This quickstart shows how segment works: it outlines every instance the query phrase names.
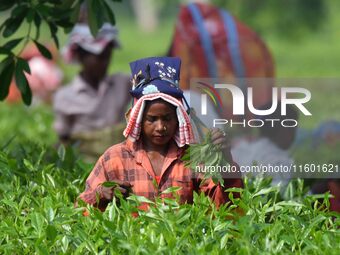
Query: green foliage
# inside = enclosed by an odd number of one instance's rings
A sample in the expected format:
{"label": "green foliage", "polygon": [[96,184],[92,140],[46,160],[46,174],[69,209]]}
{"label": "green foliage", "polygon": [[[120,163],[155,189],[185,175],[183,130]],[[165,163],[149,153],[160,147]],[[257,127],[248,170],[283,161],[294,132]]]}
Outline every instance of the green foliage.
{"label": "green foliage", "polygon": [[7,97],[8,91],[9,93],[9,88],[11,81],[13,73],[14,73],[15,67],[14,59],[11,57],[7,57],[7,58],[3,60],[0,64],[0,78],[2,82],[2,85],[0,91],[0,100],[2,100]]}
{"label": "green foliage", "polygon": [[191,144],[183,156],[182,159],[187,167],[190,167],[193,172],[196,173],[198,172],[196,170],[197,166],[202,166],[206,171],[202,171],[205,179],[212,179],[216,184],[219,183],[223,186],[224,181],[222,177],[220,172],[216,171],[210,171],[211,167],[215,168],[217,166],[229,166],[229,162],[227,162],[219,145],[213,145],[211,138],[211,132],[209,131],[202,142],[198,144]]}
{"label": "green foliage", "polygon": [[[296,191],[287,195],[285,200],[281,202],[278,189],[269,186],[270,180],[255,179],[253,180],[245,179],[245,189],[229,189],[230,192],[240,193],[241,197],[236,198],[230,193],[231,204],[217,208],[204,194],[194,194],[194,204],[179,205],[178,201],[169,199],[162,201],[158,199],[154,202],[148,200],[143,197],[131,196],[125,201],[119,193],[103,213],[80,202],[78,208],[73,207],[77,197],[84,187],[84,181],[92,167],[73,158],[73,164],[68,163],[54,150],[32,145],[31,147],[14,150],[4,149],[0,154],[0,166],[2,173],[0,180],[0,254],[120,254],[124,253],[135,254],[215,254],[274,254],[298,253],[303,254],[335,254],[340,249],[339,214],[329,212],[327,194],[322,202],[319,197],[306,195],[303,191],[303,181],[291,182],[286,190]],[[137,209],[141,203],[148,203],[151,210],[145,211]],[[88,217],[82,216],[85,209],[90,213]],[[139,217],[133,217],[137,212]]]}
{"label": "green foliage", "polygon": [[[193,205],[180,205],[174,200],[150,202],[141,197],[133,196],[126,200],[114,200],[103,214],[81,203],[78,208],[73,207],[76,198],[85,186],[84,181],[92,167],[81,162],[75,152],[70,148],[59,147],[58,150],[51,148],[57,139],[51,128],[52,116],[51,109],[45,106],[27,108],[21,105],[8,105],[0,103],[0,254],[136,254],[176,254],[180,253],[191,254],[288,254],[337,254],[340,249],[339,214],[328,212],[329,194],[311,196],[306,194],[306,188],[301,180],[292,181],[283,193],[270,186],[270,181],[258,179],[250,180],[246,178],[244,189],[229,189],[242,195],[239,199],[230,195],[234,205],[217,209],[204,194],[195,194]],[[280,76],[302,76],[315,75],[334,76],[337,71],[337,60],[334,53],[338,49],[337,36],[332,37],[328,34],[314,34],[301,44],[291,43],[274,38],[267,39],[275,55]],[[151,35],[144,36],[129,19],[128,27],[121,30],[125,51],[117,52],[114,68],[128,69],[128,62],[140,57],[161,54],[165,48],[164,38],[168,37],[174,25],[169,22],[159,31]],[[15,47],[23,44],[26,38],[18,38],[7,42],[0,52],[14,51]],[[1,1],[0,11],[9,10],[17,1]],[[136,208],[142,202],[151,203],[151,209],[147,213]],[[302,161],[307,161],[311,158],[309,154],[303,151],[299,154]],[[9,58],[7,65],[13,65],[15,71],[17,58]],[[334,149],[332,153],[324,151],[323,156],[335,155],[338,150]],[[85,218],[82,214],[85,206],[91,215]],[[324,40],[317,40],[319,36],[327,39],[327,48],[324,47]],[[320,99],[320,110],[324,108],[324,100]],[[139,211],[139,217],[135,218],[130,214]],[[5,79],[1,76],[1,93]],[[37,25],[42,20],[32,18]],[[140,47],[134,47],[137,37]],[[0,70],[4,69],[4,64],[0,64]],[[314,65],[320,62],[320,55],[322,65]]]}
{"label": "green foliage", "polygon": [[[1,122],[0,133],[7,135],[0,138],[0,254],[171,254],[264,254],[285,254],[289,253],[308,254],[337,254],[340,248],[339,214],[328,211],[330,194],[309,196],[302,180],[292,181],[283,192],[270,185],[270,179],[245,179],[244,189],[236,188],[229,189],[232,203],[217,209],[211,201],[203,194],[194,194],[194,204],[180,204],[175,200],[170,199],[150,201],[142,197],[132,196],[124,200],[120,193],[103,213],[79,201],[78,209],[74,207],[77,197],[85,188],[85,180],[93,167],[80,161],[78,155],[70,148],[60,147],[56,149],[52,148],[54,140],[51,136],[50,126],[52,118],[51,113],[44,108],[0,105],[0,116],[6,122]],[[150,211],[141,211],[137,206],[142,203],[150,204]],[[85,208],[89,211],[89,217],[82,216]],[[164,192],[175,192],[177,188],[171,188]],[[42,141],[46,145],[37,144],[33,141]],[[233,195],[240,193],[240,199]],[[140,214],[137,218],[133,217],[136,213]]]}
{"label": "green foliage", "polygon": [[[88,11],[89,23],[92,34],[96,34],[105,21],[115,24],[115,19],[112,6],[112,2],[120,0],[105,0],[101,1],[89,0],[32,0],[16,0],[8,1],[6,0],[1,2],[0,12],[10,12],[9,16],[0,26],[0,32],[4,38],[13,38],[24,22],[28,24],[27,32],[24,38],[15,38],[0,46],[0,55],[5,55],[5,57],[0,63],[0,79],[2,82],[0,89],[0,100],[4,100],[7,97],[11,80],[14,74],[16,83],[21,93],[23,101],[26,105],[30,105],[32,100],[32,93],[24,73],[29,73],[27,61],[19,57],[21,52],[30,41],[33,41],[42,55],[48,59],[52,59],[52,54],[43,44],[39,42],[42,23],[46,23],[49,29],[50,35],[58,49],[59,45],[58,30],[61,29],[68,33],[78,19],[80,7],[84,1],[89,6]],[[13,50],[20,44],[22,49],[17,53]],[[33,36],[33,29],[35,29],[35,33]]]}
{"label": "green foliage", "polygon": [[303,0],[297,1],[293,0],[279,1],[266,0],[258,1],[246,0],[236,1],[214,0],[212,2],[218,6],[225,8],[241,20],[257,31],[262,34],[264,33],[280,31],[279,35],[283,38],[294,38],[295,40],[309,31],[315,31],[323,26],[327,16],[327,10],[328,0]]}
{"label": "green foliage", "polygon": [[53,113],[49,107],[45,105],[27,107],[21,104],[17,105],[8,105],[4,103],[0,103],[0,119],[2,120],[0,124],[0,151],[4,148],[9,146],[11,149],[26,144],[37,143],[52,146],[57,140],[57,136],[52,130]]}

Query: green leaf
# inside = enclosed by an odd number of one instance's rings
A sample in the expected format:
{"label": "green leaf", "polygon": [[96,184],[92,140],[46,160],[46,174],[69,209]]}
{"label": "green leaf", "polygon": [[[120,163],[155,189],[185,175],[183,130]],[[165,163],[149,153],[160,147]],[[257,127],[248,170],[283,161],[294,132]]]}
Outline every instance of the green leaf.
{"label": "green leaf", "polygon": [[69,245],[69,241],[67,237],[68,236],[64,236],[61,241],[62,245],[62,247],[61,247],[63,252],[66,253]]}
{"label": "green leaf", "polygon": [[4,100],[7,96],[9,91],[9,87],[14,73],[15,67],[14,58],[12,57],[7,57],[7,58],[3,60],[0,64],[0,79],[1,83],[0,90],[0,100]]}
{"label": "green leaf", "polygon": [[50,29],[51,35],[57,48],[59,48],[59,41],[57,36],[58,28],[57,26],[52,23],[48,23]]}
{"label": "green leaf", "polygon": [[75,2],[75,6],[73,8],[72,14],[70,16],[70,20],[72,23],[76,23],[78,21],[80,10],[80,6],[81,6],[80,2]]}
{"label": "green leaf", "polygon": [[52,55],[48,49],[43,45],[38,42],[39,41],[33,40],[39,51],[44,57],[48,59],[52,59]]}
{"label": "green leaf", "polygon": [[35,245],[36,249],[37,250],[38,250],[40,255],[48,255],[49,253],[47,246],[45,244],[39,243],[37,246],[37,244]]}
{"label": "green leaf", "polygon": [[23,163],[24,161],[24,166],[31,171],[34,171],[35,169],[33,165],[30,160],[26,159],[24,159]]}
{"label": "green leaf", "polygon": [[10,9],[16,2],[17,1],[9,0],[2,0],[1,3],[0,7],[0,11],[4,11]]}
{"label": "green leaf", "polygon": [[242,193],[243,191],[243,189],[241,188],[231,187],[233,188],[229,188],[224,191],[227,192],[235,192]]}
{"label": "green leaf", "polygon": [[158,189],[158,184],[155,178],[154,180],[153,178],[152,183],[154,188],[157,189]]}
{"label": "green leaf", "polygon": [[106,20],[107,21],[108,21],[107,10],[108,9],[106,5],[105,5],[103,1],[93,1],[97,5],[93,8],[96,8],[96,15],[97,23],[99,30],[102,27]]}
{"label": "green leaf", "polygon": [[[165,205],[169,205],[173,208],[178,208],[179,206],[178,202],[174,199],[172,198],[163,198],[162,200],[164,204]],[[189,216],[191,215],[189,214],[188,214]]]}
{"label": "green leaf", "polygon": [[219,224],[214,228],[214,230],[215,232],[228,229],[230,227],[231,223],[232,222],[223,222]]}
{"label": "green leaf", "polygon": [[6,49],[11,50],[14,48],[22,41],[23,37],[20,37],[22,38],[15,39],[8,41],[5,45],[1,46]]}
{"label": "green leaf", "polygon": [[53,178],[50,174],[46,174],[46,176],[50,183],[53,188],[56,188],[55,182]]}
{"label": "green leaf", "polygon": [[5,48],[1,47],[0,48],[0,55],[2,55],[13,56],[14,54],[9,50]]}
{"label": "green leaf", "polygon": [[35,9],[37,13],[38,11],[42,18],[43,17],[48,17],[50,16],[50,12],[53,12],[54,10],[54,8],[52,8],[44,4],[44,1],[39,1],[39,4],[35,6]]}
{"label": "green leaf", "polygon": [[62,0],[64,1],[60,1],[60,7],[64,9],[73,9],[75,6],[80,4],[82,2],[78,0],[74,1],[76,0]]}
{"label": "green leaf", "polygon": [[20,16],[22,16],[22,18],[24,18],[29,9],[27,5],[18,5],[12,10],[11,15],[11,17],[16,18]]}
{"label": "green leaf", "polygon": [[28,84],[27,78],[26,77],[24,73],[24,71],[29,71],[30,73],[30,70],[28,66],[27,61],[22,59],[18,59],[17,64],[15,70],[15,77],[16,85],[20,91],[24,102],[26,105],[30,105],[31,104],[32,96],[31,90]]}
{"label": "green leaf", "polygon": [[299,203],[295,201],[283,201],[276,203],[276,205],[285,206],[300,207],[305,207],[305,205],[301,203]]}
{"label": "green leaf", "polygon": [[87,7],[88,15],[88,21],[91,33],[94,37],[98,32],[99,28],[99,26],[97,18],[97,4],[95,0],[88,0],[86,1],[88,8]]}
{"label": "green leaf", "polygon": [[13,201],[9,200],[3,200],[5,199],[1,200],[2,203],[7,205],[12,208],[16,208],[17,207],[17,203]]}
{"label": "green leaf", "polygon": [[49,223],[53,222],[55,215],[53,208],[51,208],[51,207],[47,209],[46,216],[47,220]]}
{"label": "green leaf", "polygon": [[66,160],[65,159],[66,150],[64,145],[62,144],[60,144],[58,148],[58,151],[57,151],[59,159],[62,161]]}
{"label": "green leaf", "polygon": [[108,182],[103,182],[101,185],[101,186],[109,188],[114,187],[120,186],[115,182],[111,181],[106,181]]}
{"label": "green leaf", "polygon": [[136,201],[140,203],[143,203],[154,204],[154,202],[150,200],[143,196],[132,195],[127,198],[129,200]]}
{"label": "green leaf", "polygon": [[220,179],[220,178],[216,176],[212,176],[212,180],[214,184],[218,185],[220,183],[223,187],[223,179]]}
{"label": "green leaf", "polygon": [[182,189],[182,187],[172,186],[174,187],[170,187],[163,191],[162,194],[176,193],[178,191]]}
{"label": "green leaf", "polygon": [[73,10],[73,8],[61,8],[58,4],[58,7],[53,9],[53,11],[49,10],[49,16],[53,17],[53,21],[55,22],[60,21],[66,22],[66,21],[70,22],[70,18],[72,14]]}
{"label": "green leaf", "polygon": [[44,217],[39,213],[32,213],[30,219],[31,217],[31,223],[34,229],[38,232],[39,236],[41,235],[42,230],[44,222]]}
{"label": "green leaf", "polygon": [[27,22],[30,23],[33,21],[35,14],[35,10],[33,9],[29,9],[28,13],[26,17]]}
{"label": "green leaf", "polygon": [[11,36],[17,31],[21,24],[25,16],[23,15],[12,18],[7,19],[4,26],[5,28],[3,32],[3,36],[6,38]]}
{"label": "green leaf", "polygon": [[229,238],[233,236],[231,235],[227,233],[228,234],[226,234],[221,238],[220,245],[220,249],[224,249],[226,246]]}
{"label": "green leaf", "polygon": [[268,188],[264,188],[252,195],[253,198],[257,196],[268,194],[272,192],[277,192],[278,190],[278,188],[276,187],[270,187]]}
{"label": "green leaf", "polygon": [[57,236],[57,232],[58,233],[56,228],[52,225],[48,225],[46,229],[46,235],[47,239],[49,239],[53,243]]}
{"label": "green leaf", "polygon": [[56,20],[55,23],[57,25],[64,28],[71,28],[75,25],[68,19],[70,18],[66,18],[64,19]]}
{"label": "green leaf", "polygon": [[103,3],[105,12],[108,18],[108,21],[113,25],[117,24],[116,23],[115,16],[112,8],[111,7],[110,0],[104,0]]}
{"label": "green leaf", "polygon": [[34,16],[34,24],[36,28],[36,37],[35,35],[36,40],[39,38],[40,34],[40,30],[41,20],[42,20],[39,14],[40,13],[36,13]]}
{"label": "green leaf", "polygon": [[179,225],[183,223],[184,222],[188,221],[190,219],[191,215],[190,213],[187,213],[185,214],[181,217],[176,220],[176,224]]}
{"label": "green leaf", "polygon": [[17,57],[17,63],[16,68],[20,69],[20,70],[24,71],[29,74],[31,74],[30,68],[28,64],[27,60],[24,59],[19,57],[18,59]]}

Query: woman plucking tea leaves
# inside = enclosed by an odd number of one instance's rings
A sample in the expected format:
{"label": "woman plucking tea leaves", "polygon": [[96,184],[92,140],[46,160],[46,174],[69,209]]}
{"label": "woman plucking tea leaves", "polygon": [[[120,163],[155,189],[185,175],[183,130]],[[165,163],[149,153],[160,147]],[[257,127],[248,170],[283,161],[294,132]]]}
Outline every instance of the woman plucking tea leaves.
{"label": "woman plucking tea leaves", "polygon": [[[192,203],[194,191],[203,192],[209,196],[218,206],[226,202],[228,194],[224,190],[230,187],[241,187],[243,182],[239,179],[224,179],[224,187],[219,183],[214,183],[212,179],[205,179],[193,172],[182,159],[189,144],[196,142],[189,116],[184,106],[186,102],[182,91],[178,86],[180,71],[180,59],[167,57],[153,57],[135,61],[131,63],[133,89],[130,92],[133,98],[133,107],[129,113],[127,126],[123,134],[127,138],[125,142],[112,146],[100,157],[86,182],[86,190],[79,196],[82,200],[103,210],[113,198],[115,189],[119,189],[126,197],[129,192],[153,200],[157,197],[165,198],[174,196],[170,194],[164,194],[163,191],[170,187],[181,187],[177,192],[181,203]],[[211,131],[211,143],[224,149],[224,154],[228,162],[233,163],[230,152],[226,145],[226,139],[222,131],[216,129]],[[116,183],[115,187],[105,187],[108,181]]]}

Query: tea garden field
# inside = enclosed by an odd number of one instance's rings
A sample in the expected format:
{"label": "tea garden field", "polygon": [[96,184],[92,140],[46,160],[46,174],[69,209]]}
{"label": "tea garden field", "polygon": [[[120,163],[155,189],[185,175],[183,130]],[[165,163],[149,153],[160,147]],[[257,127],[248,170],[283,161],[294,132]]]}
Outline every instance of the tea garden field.
{"label": "tea garden field", "polygon": [[[194,204],[179,205],[175,200],[148,202],[142,197],[130,197],[126,200],[117,198],[108,207],[104,213],[80,203],[76,209],[74,205],[78,195],[84,188],[84,182],[92,166],[83,162],[75,150],[54,147],[55,137],[50,127],[53,117],[50,111],[44,107],[34,107],[28,108],[18,105],[8,106],[2,103],[0,110],[1,119],[0,160],[0,254],[203,254],[207,253],[216,254],[340,254],[340,222],[338,213],[328,211],[329,202],[327,193],[323,195],[308,195],[308,189],[301,179],[292,180],[283,192],[269,185],[270,180],[260,179],[245,179],[245,188],[231,190],[241,194],[241,198],[229,197],[233,203],[217,209],[203,194],[195,194]],[[139,218],[131,215],[138,211],[137,207],[140,202],[147,202],[151,204],[149,212],[139,211]],[[89,212],[89,217],[83,216],[85,206]]]}
{"label": "tea garden field", "polygon": [[[9,105],[0,101],[0,254],[207,254],[340,254],[340,214],[329,211],[329,194],[313,195],[309,194],[308,180],[294,179],[281,191],[270,185],[269,179],[244,179],[244,189],[233,189],[229,191],[240,193],[240,198],[234,198],[230,192],[231,203],[218,209],[203,194],[195,194],[194,203],[181,205],[175,200],[149,202],[142,197],[131,196],[127,200],[121,199],[119,194],[103,213],[81,203],[75,208],[76,197],[84,190],[86,178],[94,165],[83,162],[77,151],[67,148],[55,146],[57,139],[52,127],[53,115],[50,107],[42,105],[26,107],[21,104]],[[266,38],[276,60],[278,77],[338,77],[339,58],[335,57],[339,51],[339,34],[333,35],[327,32],[310,36],[298,43],[267,36]],[[171,22],[164,23],[159,31],[144,38],[131,22],[125,21],[125,28],[121,32],[121,37],[124,44],[123,50],[115,54],[111,71],[121,70],[128,71],[128,62],[138,58],[166,52],[168,45],[160,43],[171,36]],[[306,123],[307,128],[315,127],[318,123],[336,114],[337,105],[330,106],[329,111],[324,108],[328,98],[321,93],[312,108],[320,111],[319,118]],[[312,158],[328,156],[330,160],[338,160],[338,151],[334,148],[323,151],[300,150],[295,152],[297,162],[307,162]],[[65,80],[70,80],[77,69],[64,66]],[[137,207],[140,202],[150,203],[150,211],[138,211]],[[145,45],[142,51],[134,46],[136,35],[140,40],[140,45]],[[332,103],[337,101],[337,94],[331,94]],[[89,211],[89,217],[82,216],[85,208]],[[326,38],[328,42],[326,48],[324,42],[321,38]],[[137,211],[140,216],[132,217]]]}

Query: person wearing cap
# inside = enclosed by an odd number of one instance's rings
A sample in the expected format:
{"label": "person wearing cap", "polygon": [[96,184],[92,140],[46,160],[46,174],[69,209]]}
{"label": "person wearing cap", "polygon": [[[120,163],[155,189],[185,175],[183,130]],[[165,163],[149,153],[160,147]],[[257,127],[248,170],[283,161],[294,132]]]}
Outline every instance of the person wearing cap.
{"label": "person wearing cap", "polygon": [[[181,158],[189,144],[195,142],[195,137],[189,114],[187,112],[183,91],[179,87],[180,66],[181,62],[179,58],[167,57],[151,57],[130,63],[133,87],[130,92],[133,98],[133,105],[128,114],[128,122],[124,131],[125,141],[111,147],[100,157],[86,182],[86,190],[78,196],[82,200],[103,210],[112,199],[114,195],[114,188],[103,187],[103,182],[112,181],[118,184],[117,188],[126,196],[131,192],[136,195],[143,196],[151,200],[159,196],[164,199],[173,195],[161,193],[168,188],[176,186],[182,188],[177,191],[181,203],[193,202],[193,191],[204,191],[219,206],[227,201],[227,194],[223,191],[229,187],[241,187],[243,182],[239,179],[228,179],[224,181],[224,189],[220,184],[216,184],[211,180],[206,180],[202,183],[198,177],[194,175],[191,169],[187,168]],[[216,129],[212,131],[212,141],[216,144],[226,144],[226,138],[220,130]],[[225,156],[232,162],[231,155],[229,149],[225,149]]]}
{"label": "person wearing cap", "polygon": [[120,141],[124,138],[121,134],[125,124],[122,124],[125,120],[124,114],[126,110],[129,93],[130,83],[129,76],[119,73],[108,76],[107,72],[111,59],[112,51],[120,46],[117,29],[109,24],[104,24],[95,38],[91,35],[90,30],[88,25],[83,23],[77,23],[70,34],[69,41],[63,50],[63,55],[66,62],[71,63],[77,63],[81,65],[81,72],[72,80],[70,84],[57,91],[54,98],[54,110],[55,114],[54,127],[62,143],[77,143],[80,152],[84,155],[86,160],[90,161],[95,161],[103,150],[109,146],[114,142]]}

